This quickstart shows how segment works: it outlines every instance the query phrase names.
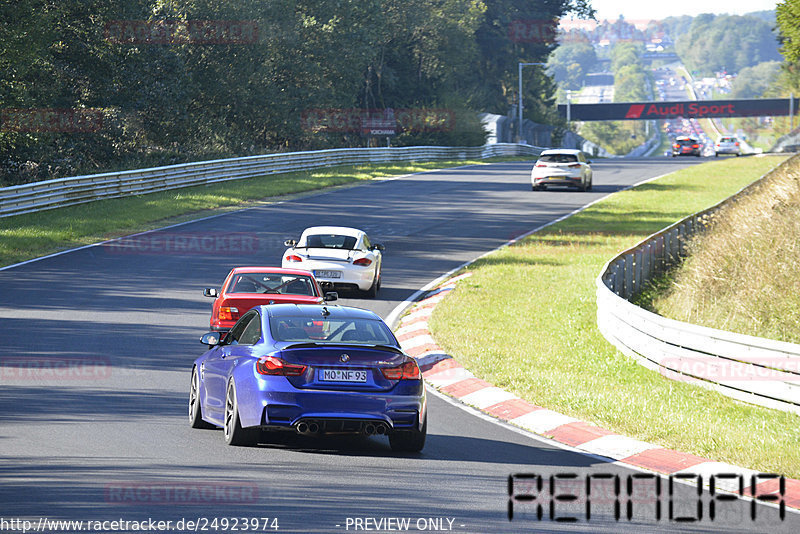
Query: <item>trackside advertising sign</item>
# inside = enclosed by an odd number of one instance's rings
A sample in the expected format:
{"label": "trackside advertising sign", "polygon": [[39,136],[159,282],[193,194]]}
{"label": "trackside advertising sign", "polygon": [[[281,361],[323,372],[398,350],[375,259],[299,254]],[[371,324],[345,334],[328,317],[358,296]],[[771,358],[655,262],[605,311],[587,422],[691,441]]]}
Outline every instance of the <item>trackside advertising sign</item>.
{"label": "trackside advertising sign", "polygon": [[[570,120],[589,121],[612,120],[639,120],[691,118],[745,117],[752,116],[782,116],[790,114],[790,99],[740,99],[734,100],[677,101],[591,104],[571,104],[570,109]],[[564,118],[567,114],[567,105],[558,105],[558,111]]]}

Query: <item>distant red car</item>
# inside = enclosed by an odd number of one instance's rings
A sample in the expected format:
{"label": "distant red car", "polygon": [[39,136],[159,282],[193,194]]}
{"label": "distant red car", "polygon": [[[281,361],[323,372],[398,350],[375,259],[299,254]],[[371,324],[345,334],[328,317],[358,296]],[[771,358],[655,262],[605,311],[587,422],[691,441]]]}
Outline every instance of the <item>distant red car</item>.
{"label": "distant red car", "polygon": [[701,157],[703,148],[698,139],[690,136],[680,136],[675,139],[672,149],[672,157],[683,155],[689,155]]}
{"label": "distant red car", "polygon": [[227,276],[220,291],[215,288],[204,288],[204,296],[215,298],[209,327],[214,331],[228,331],[242,315],[255,306],[262,305],[286,303],[303,304],[319,304],[337,299],[338,295],[333,292],[324,293],[312,273],[304,270],[273,267],[235,267]]}

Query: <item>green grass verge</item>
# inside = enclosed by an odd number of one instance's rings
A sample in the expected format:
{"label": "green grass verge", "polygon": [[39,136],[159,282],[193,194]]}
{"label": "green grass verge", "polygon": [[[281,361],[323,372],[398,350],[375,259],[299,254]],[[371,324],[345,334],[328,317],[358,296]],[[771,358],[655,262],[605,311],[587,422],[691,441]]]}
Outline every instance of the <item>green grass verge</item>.
{"label": "green grass verge", "polygon": [[322,169],[282,174],[276,174],[206,186],[199,186],[124,198],[104,200],[80,205],[9,217],[0,218],[0,267],[73,247],[99,242],[109,238],[138,232],[208,215],[215,210],[240,208],[255,201],[370,180],[462,165],[510,161],[531,161],[531,157],[501,157],[482,160],[399,162],[385,164],[330,167]]}
{"label": "green grass verge", "polygon": [[595,280],[604,264],[612,257],[673,222],[724,199],[783,161],[783,156],[718,160],[687,168],[641,186],[611,196],[585,210],[522,241],[491,254],[466,268],[474,275],[458,283],[458,289],[436,307],[430,324],[434,337],[443,348],[476,375],[535,404],[592,422],[629,436],[716,460],[800,478],[800,421],[796,415],[746,405],[705,389],[668,379],[635,363],[608,343],[596,328]]}

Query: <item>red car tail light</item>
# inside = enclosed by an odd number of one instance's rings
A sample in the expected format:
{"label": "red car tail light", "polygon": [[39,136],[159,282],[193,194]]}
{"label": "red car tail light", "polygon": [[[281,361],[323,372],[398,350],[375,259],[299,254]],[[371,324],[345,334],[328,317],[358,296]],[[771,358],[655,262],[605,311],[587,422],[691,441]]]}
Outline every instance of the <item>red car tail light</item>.
{"label": "red car tail light", "polygon": [[290,364],[279,358],[271,356],[265,356],[260,358],[256,364],[256,369],[259,374],[275,376],[300,376],[305,372],[306,366],[302,365]]}
{"label": "red car tail light", "polygon": [[735,142],[735,146],[739,146],[739,142]]}
{"label": "red car tail light", "polygon": [[286,257],[286,260],[292,262],[301,262],[303,261],[301,257],[297,255],[290,255]]}
{"label": "red car tail light", "polygon": [[535,167],[546,167],[549,166],[545,163],[536,163]]}
{"label": "red car tail light", "polygon": [[420,371],[418,365],[413,359],[396,367],[382,369],[382,373],[386,379],[393,380],[416,379],[420,379]]}
{"label": "red car tail light", "polygon": [[692,148],[699,148],[699,145],[698,144],[694,144],[693,143]]}
{"label": "red car tail light", "polygon": [[239,320],[240,316],[238,308],[234,307],[221,307],[219,311],[219,320]]}
{"label": "red car tail light", "polygon": [[579,168],[581,167],[580,163],[574,163],[567,166],[570,168]]}
{"label": "red car tail light", "polygon": [[373,261],[367,258],[361,258],[354,261],[353,260],[353,265],[365,266],[369,266],[372,262]]}

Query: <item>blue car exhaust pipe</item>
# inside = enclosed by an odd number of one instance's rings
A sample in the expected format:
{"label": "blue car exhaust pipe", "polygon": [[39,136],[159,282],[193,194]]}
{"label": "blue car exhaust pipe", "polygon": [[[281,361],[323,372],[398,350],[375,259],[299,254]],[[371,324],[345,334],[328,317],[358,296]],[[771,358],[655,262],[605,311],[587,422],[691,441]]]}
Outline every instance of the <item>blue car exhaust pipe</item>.
{"label": "blue car exhaust pipe", "polygon": [[311,435],[319,433],[320,429],[320,424],[316,421],[303,421],[299,422],[295,427],[296,433],[304,435]]}

